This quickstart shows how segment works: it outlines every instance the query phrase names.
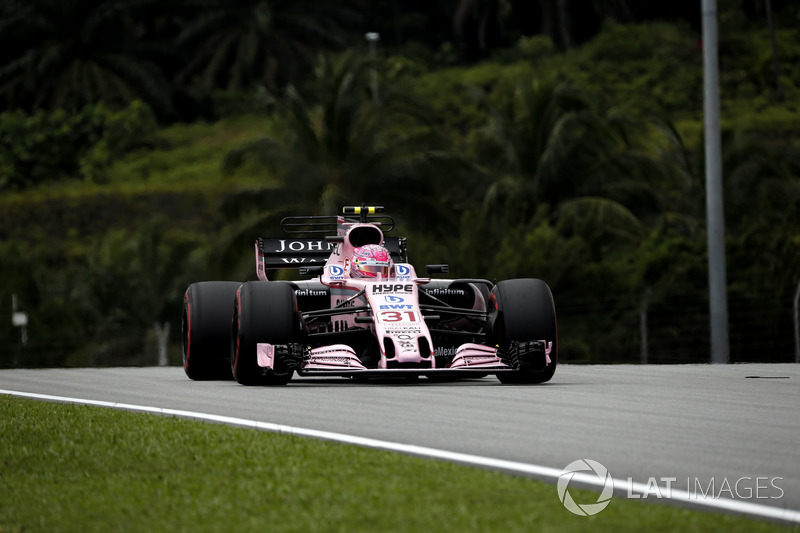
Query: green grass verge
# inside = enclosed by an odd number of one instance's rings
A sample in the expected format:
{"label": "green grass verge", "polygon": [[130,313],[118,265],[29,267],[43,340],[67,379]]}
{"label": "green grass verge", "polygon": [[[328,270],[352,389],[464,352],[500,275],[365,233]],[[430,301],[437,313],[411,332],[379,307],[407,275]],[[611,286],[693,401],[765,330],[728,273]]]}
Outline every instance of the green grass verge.
{"label": "green grass verge", "polygon": [[95,407],[47,403],[0,396],[0,531],[90,532],[95,531],[349,531],[461,531],[706,531],[751,532],[784,529],[776,524],[615,498],[602,513],[592,517],[577,517],[568,512],[559,502],[553,485],[480,469],[324,441]]}

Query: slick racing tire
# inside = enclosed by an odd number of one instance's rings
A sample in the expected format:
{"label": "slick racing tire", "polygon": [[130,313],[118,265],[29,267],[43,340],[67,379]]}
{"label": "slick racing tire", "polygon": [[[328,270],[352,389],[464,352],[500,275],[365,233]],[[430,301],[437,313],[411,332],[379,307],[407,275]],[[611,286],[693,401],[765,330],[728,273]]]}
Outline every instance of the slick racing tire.
{"label": "slick racing tire", "polygon": [[269,343],[275,345],[287,345],[295,339],[296,307],[294,292],[291,286],[286,283],[269,281],[253,281],[242,284],[236,292],[231,335],[231,372],[238,383],[245,385],[284,385],[290,381],[294,370],[281,369],[281,362],[278,357],[275,370],[261,368],[257,361],[257,343]]}
{"label": "slick racing tire", "polygon": [[195,283],[189,286],[185,293],[182,323],[183,353],[183,365],[186,375],[193,380],[220,380],[232,378],[229,359],[230,331],[230,310],[239,282],[212,281]]}
{"label": "slick racing tire", "polygon": [[[503,384],[533,384],[548,382],[554,374],[557,364],[557,325],[555,307],[551,290],[545,282],[539,279],[515,279],[498,282],[492,291],[493,299],[497,314],[494,324],[494,337],[499,348],[498,352],[507,364],[516,371],[499,373],[497,377]],[[552,344],[549,365],[542,350],[528,351],[523,348],[529,341],[544,341]]]}

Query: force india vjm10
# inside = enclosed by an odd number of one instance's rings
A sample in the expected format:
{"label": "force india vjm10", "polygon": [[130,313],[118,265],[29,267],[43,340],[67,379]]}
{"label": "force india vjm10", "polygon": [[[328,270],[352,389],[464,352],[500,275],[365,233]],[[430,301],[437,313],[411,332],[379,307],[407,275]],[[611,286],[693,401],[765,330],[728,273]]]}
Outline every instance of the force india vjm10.
{"label": "force india vjm10", "polygon": [[[432,279],[430,275],[448,273],[448,265],[428,265],[422,278],[408,261],[405,238],[383,236],[394,228],[394,218],[382,214],[383,207],[344,207],[344,216],[287,217],[280,223],[288,238],[260,238],[254,243],[258,281],[238,282],[216,281],[193,283],[185,293],[182,325],[184,370],[192,380],[231,379],[246,385],[284,385],[294,376],[348,376],[352,377],[425,376],[432,378],[481,377],[492,374],[506,384],[544,383],[552,378],[557,364],[557,328],[555,308],[550,287],[541,279],[510,279],[495,283],[482,279]],[[299,281],[269,281],[268,269],[299,269],[300,275],[315,278]]]}

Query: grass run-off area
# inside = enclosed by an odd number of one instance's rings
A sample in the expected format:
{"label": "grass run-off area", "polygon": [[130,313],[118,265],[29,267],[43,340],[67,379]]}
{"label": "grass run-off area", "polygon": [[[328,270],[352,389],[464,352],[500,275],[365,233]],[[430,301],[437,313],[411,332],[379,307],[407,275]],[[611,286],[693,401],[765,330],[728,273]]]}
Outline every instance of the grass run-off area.
{"label": "grass run-off area", "polygon": [[[773,523],[618,498],[598,515],[583,518],[570,513],[561,505],[554,485],[482,469],[326,441],[98,407],[54,403],[0,396],[0,533],[17,532],[222,531],[371,532],[394,531],[432,532],[597,531],[706,531],[747,532],[784,530]],[[575,498],[593,502],[597,494],[570,491]]]}

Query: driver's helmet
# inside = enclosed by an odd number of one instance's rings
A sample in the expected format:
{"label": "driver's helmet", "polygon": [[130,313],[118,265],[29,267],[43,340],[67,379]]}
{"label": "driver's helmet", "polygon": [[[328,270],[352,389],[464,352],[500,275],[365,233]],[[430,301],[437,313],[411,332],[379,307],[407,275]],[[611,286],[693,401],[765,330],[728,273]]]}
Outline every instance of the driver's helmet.
{"label": "driver's helmet", "polygon": [[379,274],[384,278],[388,278],[393,266],[393,262],[387,249],[382,246],[373,244],[362,246],[354,249],[351,261],[351,276],[355,278],[377,278]]}

